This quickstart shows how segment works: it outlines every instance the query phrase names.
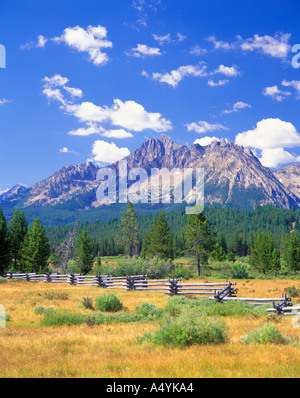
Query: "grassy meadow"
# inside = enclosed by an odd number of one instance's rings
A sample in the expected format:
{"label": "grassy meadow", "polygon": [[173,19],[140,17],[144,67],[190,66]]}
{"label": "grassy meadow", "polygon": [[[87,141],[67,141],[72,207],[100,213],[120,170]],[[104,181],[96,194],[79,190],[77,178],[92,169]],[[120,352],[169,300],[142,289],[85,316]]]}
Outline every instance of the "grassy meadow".
{"label": "grassy meadow", "polygon": [[[223,317],[228,327],[228,338],[225,343],[213,345],[192,345],[186,348],[171,347],[166,345],[155,345],[150,342],[137,344],[136,336],[141,336],[158,328],[158,321],[153,319],[146,322],[94,325],[83,324],[74,326],[40,326],[44,316],[33,313],[37,306],[52,307],[58,312],[68,311],[74,313],[90,314],[94,311],[82,307],[82,297],[90,297],[94,301],[97,296],[108,293],[106,288],[72,286],[65,284],[50,284],[19,281],[9,281],[0,285],[0,302],[5,308],[10,317],[6,329],[0,329],[0,377],[104,377],[119,378],[142,377],[282,377],[300,377],[300,345],[294,344],[264,344],[246,345],[241,343],[241,338],[254,329],[259,328],[267,322],[273,323],[284,336],[290,336],[299,342],[300,328],[293,327],[290,317],[269,317],[265,315],[250,314],[241,316],[227,316]],[[276,280],[237,280],[238,296],[261,297],[269,297],[280,296],[285,288],[293,285],[299,289],[300,281]],[[160,308],[165,308],[170,298],[163,293],[128,291],[117,289],[113,291],[124,305],[122,312],[134,313],[136,307],[146,302],[153,304]],[[292,300],[297,303],[299,298]]]}

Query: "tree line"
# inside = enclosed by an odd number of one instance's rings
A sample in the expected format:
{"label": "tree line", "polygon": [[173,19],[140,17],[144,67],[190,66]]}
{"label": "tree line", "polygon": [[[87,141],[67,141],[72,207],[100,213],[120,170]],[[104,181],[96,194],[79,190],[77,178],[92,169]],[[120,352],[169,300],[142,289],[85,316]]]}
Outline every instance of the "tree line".
{"label": "tree line", "polygon": [[[234,261],[237,256],[249,256],[251,266],[263,273],[280,270],[281,265],[280,260],[282,256],[289,270],[296,273],[300,268],[300,238],[298,213],[282,209],[274,209],[268,206],[257,209],[253,212],[230,209],[212,208],[205,209],[204,213],[187,215],[181,210],[167,214],[162,211],[156,216],[138,217],[132,204],[128,203],[126,211],[121,212],[121,219],[114,219],[104,223],[84,224],[77,223],[74,227],[62,226],[45,230],[39,219],[35,218],[29,228],[23,210],[15,209],[10,223],[7,223],[0,207],[0,272],[11,269],[27,272],[44,272],[50,263],[66,272],[72,260],[84,274],[90,271],[95,261],[101,265],[101,256],[122,254],[129,257],[172,259],[179,256],[188,255],[194,257],[198,275],[201,271],[201,265],[207,263],[209,257],[217,261]],[[252,223],[261,230],[251,229]],[[229,234],[226,228],[232,228]],[[223,225],[220,232],[217,228]]]}

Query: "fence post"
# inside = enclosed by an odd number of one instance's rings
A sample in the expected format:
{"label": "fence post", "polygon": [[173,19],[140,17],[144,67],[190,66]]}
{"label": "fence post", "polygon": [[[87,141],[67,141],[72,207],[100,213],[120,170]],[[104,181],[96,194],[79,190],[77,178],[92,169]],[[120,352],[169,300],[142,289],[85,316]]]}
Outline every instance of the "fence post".
{"label": "fence post", "polygon": [[72,273],[70,274],[70,278],[69,282],[71,285],[75,285],[75,277],[74,273]]}

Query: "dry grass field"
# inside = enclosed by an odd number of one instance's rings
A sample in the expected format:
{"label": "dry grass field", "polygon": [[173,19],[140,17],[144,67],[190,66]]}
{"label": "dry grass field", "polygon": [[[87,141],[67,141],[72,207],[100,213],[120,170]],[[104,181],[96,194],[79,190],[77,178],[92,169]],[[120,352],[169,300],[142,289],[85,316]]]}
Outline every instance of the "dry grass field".
{"label": "dry grass field", "polygon": [[[84,296],[94,298],[108,291],[103,288],[70,286],[66,284],[51,284],[9,281],[0,285],[0,304],[4,305],[11,318],[6,329],[0,329],[0,377],[106,377],[119,378],[142,377],[191,377],[195,378],[208,377],[300,377],[300,345],[242,345],[239,339],[253,329],[261,327],[269,318],[250,315],[243,317],[224,317],[229,329],[229,341],[224,344],[201,346],[193,346],[183,349],[154,345],[150,343],[136,344],[136,336],[142,336],[145,331],[151,331],[158,327],[156,322],[140,324],[57,326],[47,327],[39,325],[43,315],[34,314],[34,309],[38,306],[53,307],[58,311],[65,309],[74,312],[92,312],[79,306]],[[237,281],[238,296],[259,297],[280,297],[285,287],[293,286],[300,288],[300,281],[276,280],[261,281],[255,280],[245,281]],[[136,306],[146,302],[154,304],[158,307],[164,308],[169,297],[162,293],[114,290],[129,312],[134,312]],[[300,339],[300,329],[292,326],[291,318],[287,316],[274,319],[274,323],[284,336],[291,336],[296,339]],[[67,299],[54,298],[50,299],[44,296],[50,293],[67,293]]]}

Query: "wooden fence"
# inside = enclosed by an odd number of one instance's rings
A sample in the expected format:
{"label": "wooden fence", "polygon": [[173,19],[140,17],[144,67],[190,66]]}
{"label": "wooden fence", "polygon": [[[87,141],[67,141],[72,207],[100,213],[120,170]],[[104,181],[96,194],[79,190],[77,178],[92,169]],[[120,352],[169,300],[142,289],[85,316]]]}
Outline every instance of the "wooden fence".
{"label": "wooden fence", "polygon": [[72,285],[83,286],[91,286],[102,287],[110,289],[119,289],[145,291],[153,291],[162,292],[169,295],[199,295],[203,297],[208,297],[212,295],[220,300],[224,297],[234,297],[237,293],[236,289],[232,287],[236,284],[231,282],[215,283],[182,283],[180,279],[173,278],[171,279],[162,279],[148,280],[146,275],[139,275],[115,277],[108,275],[98,275],[64,274],[50,273],[41,275],[34,273],[17,273],[7,272],[4,276],[9,279],[21,279],[34,282],[41,281],[48,283],[68,283]]}

